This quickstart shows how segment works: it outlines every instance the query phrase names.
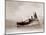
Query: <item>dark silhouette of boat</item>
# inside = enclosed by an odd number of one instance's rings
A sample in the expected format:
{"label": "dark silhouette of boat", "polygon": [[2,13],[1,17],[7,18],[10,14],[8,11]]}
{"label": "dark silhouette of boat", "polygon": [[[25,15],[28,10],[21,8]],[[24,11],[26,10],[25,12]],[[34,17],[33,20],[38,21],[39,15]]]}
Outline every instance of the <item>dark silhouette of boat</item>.
{"label": "dark silhouette of boat", "polygon": [[28,20],[30,21],[27,22],[23,21],[21,22],[17,22],[17,25],[23,25],[21,26],[27,25],[36,20],[35,19],[37,19],[37,15],[35,11],[34,18],[33,17],[32,15],[30,20],[29,18]]}
{"label": "dark silhouette of boat", "polygon": [[29,22],[21,21],[23,22],[17,22],[17,25],[25,25],[30,24],[30,22],[34,21],[30,19],[29,20],[28,18]]}

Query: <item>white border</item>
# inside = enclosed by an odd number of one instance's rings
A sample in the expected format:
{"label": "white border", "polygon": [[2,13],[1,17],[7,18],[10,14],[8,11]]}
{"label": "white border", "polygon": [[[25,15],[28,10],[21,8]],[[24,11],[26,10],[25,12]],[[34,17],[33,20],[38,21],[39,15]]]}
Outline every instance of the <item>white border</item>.
{"label": "white border", "polygon": [[[5,0],[0,0],[0,35],[4,35],[5,34]],[[46,8],[46,0],[19,0],[19,1],[33,1],[33,2],[44,2],[45,3],[45,8]],[[25,34],[24,35],[46,35],[46,30],[45,30],[45,33]],[[45,12],[45,20],[46,20],[46,12]],[[46,22],[45,22],[45,27],[46,27]],[[14,1],[16,1],[14,0]],[[46,28],[45,29],[46,29]]]}
{"label": "white border", "polygon": [[5,18],[4,20],[5,16],[5,2],[4,4],[5,1],[4,0],[0,0],[0,35],[4,35],[5,31],[5,20],[4,22]]}

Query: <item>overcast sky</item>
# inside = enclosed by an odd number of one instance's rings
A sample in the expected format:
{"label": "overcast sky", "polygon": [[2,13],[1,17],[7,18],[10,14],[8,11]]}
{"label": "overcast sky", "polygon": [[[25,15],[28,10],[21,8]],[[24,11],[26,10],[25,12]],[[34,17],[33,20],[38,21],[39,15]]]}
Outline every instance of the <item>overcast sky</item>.
{"label": "overcast sky", "polygon": [[20,21],[26,19],[27,17],[27,19],[31,16],[33,16],[34,12],[36,12],[38,16],[43,16],[43,4],[41,3],[36,3],[32,2],[34,3],[30,2],[24,2],[20,1],[22,2],[18,1],[17,2],[15,1],[9,0],[11,1],[6,1],[6,18],[10,20]]}

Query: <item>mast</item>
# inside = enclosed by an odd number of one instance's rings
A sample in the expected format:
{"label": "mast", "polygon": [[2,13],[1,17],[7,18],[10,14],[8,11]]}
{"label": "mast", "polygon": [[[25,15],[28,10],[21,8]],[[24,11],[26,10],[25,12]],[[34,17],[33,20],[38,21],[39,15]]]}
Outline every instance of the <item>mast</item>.
{"label": "mast", "polygon": [[37,19],[37,15],[35,11],[34,18]]}

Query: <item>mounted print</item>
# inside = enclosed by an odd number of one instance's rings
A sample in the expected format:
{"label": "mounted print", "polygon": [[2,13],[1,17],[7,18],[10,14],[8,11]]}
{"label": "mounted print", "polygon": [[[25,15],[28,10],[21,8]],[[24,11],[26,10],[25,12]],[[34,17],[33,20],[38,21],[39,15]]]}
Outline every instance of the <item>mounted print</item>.
{"label": "mounted print", "polygon": [[42,2],[35,2],[27,1],[23,1],[11,0],[6,0],[6,21],[5,22],[6,34],[12,33],[10,34],[15,33],[15,34],[18,33],[35,33],[44,32],[44,3]]}

